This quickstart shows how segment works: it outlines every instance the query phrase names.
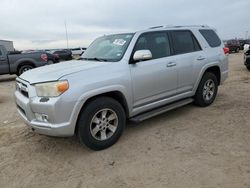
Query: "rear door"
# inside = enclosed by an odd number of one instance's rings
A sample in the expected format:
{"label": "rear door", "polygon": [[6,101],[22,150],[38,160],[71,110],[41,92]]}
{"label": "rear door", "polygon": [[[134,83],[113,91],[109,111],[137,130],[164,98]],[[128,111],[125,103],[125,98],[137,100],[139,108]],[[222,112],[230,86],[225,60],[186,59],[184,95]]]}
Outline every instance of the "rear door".
{"label": "rear door", "polygon": [[138,39],[132,54],[132,58],[135,51],[140,50],[150,50],[152,54],[152,59],[144,61],[138,62],[135,64],[130,64],[130,68],[132,80],[133,87],[134,101],[134,107],[138,107],[173,96],[176,94],[177,84],[177,73],[176,66],[175,62],[171,62],[171,51],[169,38],[167,32],[149,32],[141,35]]}
{"label": "rear door", "polygon": [[0,47],[0,74],[8,74],[9,72],[9,68],[8,59],[6,54]]}
{"label": "rear door", "polygon": [[204,52],[202,51],[200,46],[197,40],[193,34],[190,30],[177,30],[175,31],[170,31],[171,40],[173,48],[174,58],[175,63],[176,61],[178,72],[178,85],[177,94],[180,94],[192,91],[193,88],[197,78],[196,72],[196,68],[199,63],[205,61],[206,58]]}

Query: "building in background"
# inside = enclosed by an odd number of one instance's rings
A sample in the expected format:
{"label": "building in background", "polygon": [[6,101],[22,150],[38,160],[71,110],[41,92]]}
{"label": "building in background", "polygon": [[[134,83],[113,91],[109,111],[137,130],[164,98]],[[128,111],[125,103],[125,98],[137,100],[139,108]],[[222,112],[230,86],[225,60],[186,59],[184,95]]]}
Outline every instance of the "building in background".
{"label": "building in background", "polygon": [[0,41],[0,45],[4,46],[5,47],[7,51],[14,51],[13,41],[1,40]]}

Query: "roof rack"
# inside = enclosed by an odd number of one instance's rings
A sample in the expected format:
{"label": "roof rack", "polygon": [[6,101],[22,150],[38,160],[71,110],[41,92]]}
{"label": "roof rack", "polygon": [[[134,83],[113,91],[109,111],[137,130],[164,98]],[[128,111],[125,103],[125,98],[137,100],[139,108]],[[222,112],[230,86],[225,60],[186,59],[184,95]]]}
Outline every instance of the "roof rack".
{"label": "roof rack", "polygon": [[[177,25],[175,26],[171,26],[174,27],[178,28],[187,27],[204,27],[204,28],[209,26],[207,25]],[[167,25],[166,27],[168,27]]]}
{"label": "roof rack", "polygon": [[210,26],[206,25],[167,25],[165,26],[156,26],[148,28],[150,29],[165,28],[175,28],[190,27],[201,27],[206,28]]}
{"label": "roof rack", "polygon": [[162,28],[165,26],[153,26],[155,27],[151,27],[148,29],[153,29]]}

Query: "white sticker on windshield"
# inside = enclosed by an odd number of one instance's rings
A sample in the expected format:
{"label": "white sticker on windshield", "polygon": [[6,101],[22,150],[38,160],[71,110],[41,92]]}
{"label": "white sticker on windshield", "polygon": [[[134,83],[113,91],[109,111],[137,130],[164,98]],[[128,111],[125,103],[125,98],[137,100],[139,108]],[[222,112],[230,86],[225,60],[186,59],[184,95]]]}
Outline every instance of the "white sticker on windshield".
{"label": "white sticker on windshield", "polygon": [[115,39],[113,43],[113,44],[122,46],[127,42],[123,39]]}

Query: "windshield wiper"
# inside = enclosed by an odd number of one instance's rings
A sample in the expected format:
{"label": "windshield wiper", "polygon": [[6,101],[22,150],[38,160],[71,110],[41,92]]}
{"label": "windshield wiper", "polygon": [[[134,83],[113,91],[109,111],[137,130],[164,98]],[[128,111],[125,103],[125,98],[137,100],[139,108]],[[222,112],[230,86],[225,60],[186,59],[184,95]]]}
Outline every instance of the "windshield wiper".
{"label": "windshield wiper", "polygon": [[105,62],[109,60],[101,58],[94,57],[96,58],[80,58],[80,60],[84,60],[95,61]]}

